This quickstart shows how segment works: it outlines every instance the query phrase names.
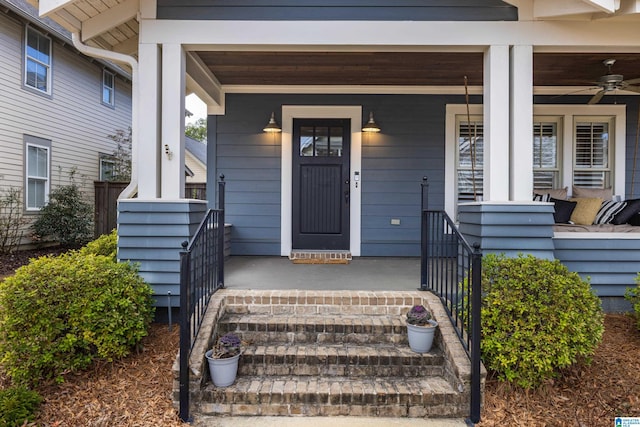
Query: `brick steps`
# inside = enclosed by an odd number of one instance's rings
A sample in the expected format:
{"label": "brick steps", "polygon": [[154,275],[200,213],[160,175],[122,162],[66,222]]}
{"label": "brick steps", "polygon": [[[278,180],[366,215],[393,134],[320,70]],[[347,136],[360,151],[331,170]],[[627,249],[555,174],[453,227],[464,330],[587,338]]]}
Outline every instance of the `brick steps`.
{"label": "brick steps", "polygon": [[379,378],[315,377],[277,376],[262,378],[239,377],[233,385],[226,388],[219,388],[209,385],[203,390],[203,401],[200,407],[201,415],[277,415],[336,416],[341,415],[368,416],[409,417],[464,416],[460,413],[452,413],[451,408],[460,406],[465,397],[453,389],[446,380],[440,377],[416,378],[403,378],[385,377]]}
{"label": "brick steps", "polygon": [[422,355],[412,352],[407,345],[399,346],[379,344],[373,345],[339,344],[316,344],[311,343],[295,345],[252,345],[245,348],[239,364],[239,376],[270,376],[274,375],[363,377],[374,376],[415,377],[429,375],[442,375],[443,371],[444,356],[437,350]]}
{"label": "brick steps", "polygon": [[[466,355],[437,297],[425,292],[356,291],[257,291],[223,289],[213,296],[191,357],[191,391],[192,413],[202,417],[231,416],[336,416],[403,417],[463,417],[468,415],[470,366]],[[204,353],[212,346],[215,337],[231,331],[239,335],[243,341],[243,353],[235,383],[229,387],[217,388],[211,383]],[[439,323],[432,351],[423,355],[412,352],[408,345],[404,313],[414,304],[429,305]],[[174,397],[179,386],[178,372],[174,365]]]}

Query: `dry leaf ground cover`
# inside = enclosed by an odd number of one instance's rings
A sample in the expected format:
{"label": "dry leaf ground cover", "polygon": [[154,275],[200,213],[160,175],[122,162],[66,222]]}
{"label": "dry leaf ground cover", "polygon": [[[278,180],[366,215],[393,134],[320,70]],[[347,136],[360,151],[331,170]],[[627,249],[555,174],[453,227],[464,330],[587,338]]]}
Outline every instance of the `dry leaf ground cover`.
{"label": "dry leaf ground cover", "polygon": [[[479,427],[498,426],[564,426],[587,427],[612,426],[615,416],[640,417],[640,333],[636,328],[635,321],[629,314],[606,315],[604,339],[598,349],[590,366],[574,367],[563,372],[560,378],[546,383],[540,389],[526,392],[489,378],[485,389],[485,405]],[[98,363],[86,372],[67,375],[64,384],[43,386],[39,391],[45,399],[35,425],[44,427],[117,426],[125,427],[182,426],[171,404],[172,382],[171,368],[178,350],[178,332],[176,327],[170,332],[167,325],[153,324],[143,343],[143,351],[113,363]],[[0,377],[0,388],[5,383]]]}

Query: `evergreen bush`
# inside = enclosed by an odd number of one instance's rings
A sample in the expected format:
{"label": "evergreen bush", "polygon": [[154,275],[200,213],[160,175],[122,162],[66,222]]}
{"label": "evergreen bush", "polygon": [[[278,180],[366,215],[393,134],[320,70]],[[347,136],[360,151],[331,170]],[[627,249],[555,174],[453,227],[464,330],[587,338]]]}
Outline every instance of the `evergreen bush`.
{"label": "evergreen bush", "polygon": [[85,251],[71,251],[56,257],[51,256],[41,257],[18,269],[14,275],[5,279],[0,285],[0,349],[0,364],[16,384],[34,385],[42,379],[62,380],[63,372],[85,368],[96,358],[111,360],[127,355],[147,333],[147,329],[153,315],[152,290],[137,273],[136,267],[127,263],[115,263],[111,257],[92,254],[85,247]]}
{"label": "evergreen bush", "polygon": [[635,313],[637,324],[638,329],[640,330],[640,273],[638,273],[635,280],[637,285],[633,288],[628,288],[625,294],[625,298],[631,302],[633,306],[633,309]]}
{"label": "evergreen bush", "polygon": [[26,423],[33,421],[35,413],[42,399],[38,393],[21,386],[0,390],[0,427],[18,427],[26,425]]}
{"label": "evergreen bush", "polygon": [[83,255],[89,255],[89,254],[106,256],[110,258],[115,262],[117,261],[117,231],[115,228],[111,233],[102,235],[96,239],[90,242],[78,251]]}
{"label": "evergreen bush", "polygon": [[72,183],[55,189],[49,194],[49,202],[41,208],[39,216],[33,225],[34,233],[37,238],[51,237],[65,247],[79,247],[90,241],[93,236],[93,207],[85,200],[80,188],[73,180]]}
{"label": "evergreen bush", "polygon": [[579,361],[588,363],[600,341],[604,330],[604,318],[599,298],[593,293],[588,282],[581,279],[577,273],[570,272],[558,261],[538,259],[530,255],[512,258],[489,254],[483,257],[482,278],[482,355],[485,366],[498,374],[499,379],[512,382],[524,388],[539,386],[544,380],[555,376],[559,370]]}

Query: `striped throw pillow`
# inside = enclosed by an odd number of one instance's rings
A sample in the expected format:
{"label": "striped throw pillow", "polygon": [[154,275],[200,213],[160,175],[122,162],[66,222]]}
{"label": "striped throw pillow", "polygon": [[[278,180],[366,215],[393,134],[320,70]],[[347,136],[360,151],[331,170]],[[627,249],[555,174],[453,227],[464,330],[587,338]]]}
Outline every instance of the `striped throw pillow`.
{"label": "striped throw pillow", "polygon": [[618,213],[619,213],[626,207],[627,203],[623,201],[619,202],[614,201],[610,200],[605,200],[607,201],[603,201],[594,221],[594,224],[609,224]]}

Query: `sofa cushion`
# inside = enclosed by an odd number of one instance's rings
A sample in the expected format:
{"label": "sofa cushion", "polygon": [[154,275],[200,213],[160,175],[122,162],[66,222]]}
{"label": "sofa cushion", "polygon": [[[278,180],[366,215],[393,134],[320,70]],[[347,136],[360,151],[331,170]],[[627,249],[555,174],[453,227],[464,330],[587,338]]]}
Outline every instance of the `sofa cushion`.
{"label": "sofa cushion", "polygon": [[569,223],[572,213],[578,203],[570,201],[552,198],[549,200],[554,203],[554,223],[565,224]]}
{"label": "sofa cushion", "polygon": [[610,200],[603,201],[594,221],[594,224],[607,224],[611,222],[615,216],[619,213],[626,207],[627,203],[623,201],[622,202],[618,202]]}
{"label": "sofa cushion", "polygon": [[577,202],[577,204],[571,215],[570,221],[574,224],[583,225],[589,225],[593,224],[597,214],[602,204],[602,198],[572,198],[569,200]]}

